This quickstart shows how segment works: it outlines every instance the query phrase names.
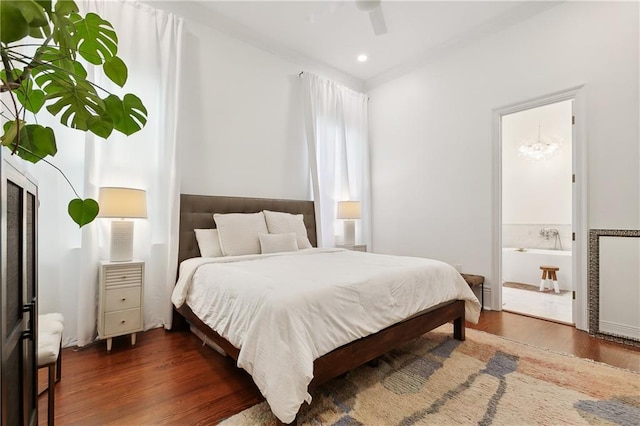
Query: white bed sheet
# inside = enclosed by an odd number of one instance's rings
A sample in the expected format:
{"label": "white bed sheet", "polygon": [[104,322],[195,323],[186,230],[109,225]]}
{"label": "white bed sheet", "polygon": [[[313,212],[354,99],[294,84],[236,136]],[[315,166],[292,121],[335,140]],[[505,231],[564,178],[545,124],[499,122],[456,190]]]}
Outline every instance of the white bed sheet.
{"label": "white bed sheet", "polygon": [[429,307],[454,299],[464,299],[466,320],[476,323],[480,312],[480,303],[458,272],[448,264],[430,259],[374,254],[338,249],[309,249],[295,252],[215,258],[195,258],[184,261],[180,268],[180,276],[171,300],[178,307],[186,302],[199,318],[240,350],[237,365],[249,372],[276,416],[285,423],[293,421],[302,402],[312,402],[307,387],[313,377],[313,361],[340,346],[383,329]]}

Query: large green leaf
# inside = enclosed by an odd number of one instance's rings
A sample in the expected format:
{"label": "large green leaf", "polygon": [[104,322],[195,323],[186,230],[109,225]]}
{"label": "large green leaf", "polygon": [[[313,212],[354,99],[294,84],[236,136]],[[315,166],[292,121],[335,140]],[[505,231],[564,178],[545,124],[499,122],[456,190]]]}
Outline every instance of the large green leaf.
{"label": "large green leaf", "polygon": [[78,13],[79,9],[75,2],[72,0],[56,0],[54,12],[57,16],[61,17],[63,16],[67,16],[73,13]]}
{"label": "large green leaf", "polygon": [[88,120],[94,116],[101,116],[104,112],[104,104],[97,94],[95,88],[87,80],[59,71],[52,71],[39,74],[36,78],[36,82],[45,92],[45,101],[55,101],[54,103],[47,106],[47,110],[54,115],[61,113],[60,122],[66,126],[86,131],[89,127]]}
{"label": "large green leaf", "polygon": [[86,79],[87,75],[87,71],[81,63],[77,61],[73,61],[73,74],[77,77]]}
{"label": "large green leaf", "polygon": [[21,120],[13,120],[6,122],[3,126],[3,130],[4,132],[2,136],[0,136],[0,144],[4,146],[10,146],[16,139],[18,132],[25,124],[25,122]]}
{"label": "large green leaf", "polygon": [[5,69],[1,69],[3,70],[0,70],[0,79],[5,82],[13,81],[13,82],[22,74],[22,70],[16,69],[8,70],[11,74],[11,75],[10,79],[7,74],[7,70]]}
{"label": "large green leaf", "polygon": [[123,99],[123,110],[124,114],[121,120],[115,125],[115,129],[123,133],[128,136],[142,129],[147,121],[147,111],[141,100],[136,96],[132,94],[126,94]]}
{"label": "large green leaf", "polygon": [[69,74],[74,78],[79,78],[86,79],[87,75],[87,72],[83,65],[66,54],[60,49],[50,46],[46,46],[38,49],[37,56],[36,65],[32,72],[34,76],[42,72],[63,70]]}
{"label": "large green leaf", "polygon": [[95,200],[90,198],[84,199],[77,198],[72,200],[71,200],[68,206],[68,212],[71,218],[81,227],[93,221],[97,216],[99,212],[99,205]]}
{"label": "large green leaf", "polygon": [[30,27],[29,29],[29,33],[28,33],[30,37],[35,38],[42,39],[48,37],[50,34],[50,27],[46,25],[44,26],[34,27]]}
{"label": "large green leaf", "polygon": [[33,113],[38,113],[44,104],[45,97],[45,93],[40,90],[30,88],[25,91],[19,90],[15,91],[17,98],[22,105],[29,111]]}
{"label": "large green leaf", "polygon": [[112,132],[114,128],[113,122],[107,113],[104,113],[100,116],[93,116],[87,120],[88,128],[91,132],[105,139],[109,137]]}
{"label": "large green leaf", "polygon": [[53,40],[58,46],[61,52],[64,52],[66,57],[75,61],[76,55],[76,44],[73,38],[74,25],[70,17],[72,14],[76,14],[79,10],[75,2],[71,0],[57,0],[54,7],[54,12],[51,16],[51,20],[53,24]]}
{"label": "large green leaf", "polygon": [[[2,145],[6,146],[22,158],[27,161],[34,163],[49,155],[53,156],[57,153],[57,149],[54,132],[51,128],[36,124],[25,125],[22,121],[16,122],[15,120],[4,124],[5,133],[2,137]],[[18,127],[20,138],[17,137],[18,133]]]}
{"label": "large green leaf", "polygon": [[105,106],[106,112],[111,119],[114,124],[119,123],[124,115],[124,109],[122,100],[115,95],[111,94],[107,98],[103,99]]}
{"label": "large green leaf", "polygon": [[19,9],[17,2],[5,0],[0,0],[0,42],[7,44],[19,40],[25,37],[29,34],[30,26]]}
{"label": "large green leaf", "polygon": [[[30,77],[22,82],[21,86],[17,89],[13,90],[19,102],[30,112],[36,113],[41,109],[44,104],[44,92],[34,88],[34,80]],[[2,70],[0,73],[0,78],[6,81],[6,70]],[[14,79],[23,73],[19,69],[14,74]]]}
{"label": "large green leaf", "polygon": [[6,44],[22,39],[28,35],[37,36],[42,34],[42,31],[34,30],[39,27],[48,27],[43,31],[48,31],[49,20],[42,5],[33,0],[0,0],[0,37],[2,42]]}
{"label": "large green leaf", "polygon": [[75,32],[73,37],[77,47],[78,53],[89,62],[95,65],[99,65],[117,55],[117,45],[118,41],[117,36],[111,24],[96,14],[92,13],[88,13],[83,20],[79,15],[75,14],[71,16],[74,24]]}
{"label": "large green leaf", "polygon": [[125,63],[119,58],[119,57],[115,56],[105,62],[103,66],[104,71],[108,78],[115,83],[121,87],[123,87],[126,82],[128,75],[128,71]]}
{"label": "large green leaf", "polygon": [[46,12],[51,12],[52,8],[51,9],[52,3],[52,1],[50,0],[35,0],[35,2],[41,6]]}
{"label": "large green leaf", "polygon": [[31,27],[38,27],[48,25],[49,21],[43,7],[33,0],[21,0],[17,1],[13,0],[11,2],[19,9],[25,20]]}
{"label": "large green leaf", "polygon": [[107,113],[113,121],[115,130],[116,130],[128,136],[140,130],[147,123],[147,111],[141,100],[136,96],[132,94],[127,94],[122,101],[116,95],[111,95],[104,99],[104,103]]}
{"label": "large green leaf", "polygon": [[38,49],[36,55],[36,62],[37,64],[31,73],[35,75],[41,72],[63,70],[70,74],[77,75],[80,77],[85,78],[87,74],[82,65],[59,49],[51,46],[43,46]]}
{"label": "large green leaf", "polygon": [[59,47],[60,51],[64,52],[66,57],[75,60],[76,58],[76,44],[73,38],[73,23],[71,19],[63,14],[55,13],[51,15],[51,20],[53,24],[52,36],[55,44]]}
{"label": "large green leaf", "polygon": [[[57,147],[55,139],[55,135],[52,128],[43,126],[38,124],[30,124],[26,126],[26,130],[30,147],[28,145],[26,148],[33,153],[43,158],[48,155],[53,156],[57,153]],[[21,157],[26,158],[21,155]],[[37,160],[33,162],[39,161]]]}

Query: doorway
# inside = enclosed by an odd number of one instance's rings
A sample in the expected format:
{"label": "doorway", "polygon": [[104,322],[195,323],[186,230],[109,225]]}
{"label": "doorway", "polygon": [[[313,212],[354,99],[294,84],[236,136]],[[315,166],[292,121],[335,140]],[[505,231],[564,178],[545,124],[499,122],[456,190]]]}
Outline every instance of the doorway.
{"label": "doorway", "polygon": [[[491,283],[490,294],[490,309],[502,311],[503,253],[502,187],[503,179],[502,161],[503,149],[502,122],[504,117],[520,112],[565,101],[571,101],[572,113],[570,119],[571,125],[571,160],[572,164],[571,185],[571,223],[572,229],[570,241],[571,250],[572,322],[578,330],[588,330],[587,272],[588,262],[587,256],[588,252],[587,206],[586,163],[587,93],[586,86],[582,85],[569,89],[494,109],[493,114],[493,212],[493,260],[492,275],[496,281]],[[546,243],[560,244],[556,241],[554,228],[546,227],[537,230],[538,237],[544,238]],[[542,272],[538,269],[532,283],[539,286]],[[538,133],[536,128],[533,139],[537,139]],[[566,241],[562,238],[563,250]],[[529,193],[530,198],[536,196]],[[547,289],[553,284],[547,284]],[[546,240],[548,234],[550,240]],[[523,143],[518,146],[527,145]]]}
{"label": "doorway", "polygon": [[503,310],[569,324],[574,324],[572,308],[573,285],[572,278],[573,263],[572,258],[573,208],[572,183],[573,137],[572,133],[573,99],[567,99],[503,115],[501,121],[502,149],[501,162],[502,186],[501,226],[502,230],[502,274],[501,285]]}

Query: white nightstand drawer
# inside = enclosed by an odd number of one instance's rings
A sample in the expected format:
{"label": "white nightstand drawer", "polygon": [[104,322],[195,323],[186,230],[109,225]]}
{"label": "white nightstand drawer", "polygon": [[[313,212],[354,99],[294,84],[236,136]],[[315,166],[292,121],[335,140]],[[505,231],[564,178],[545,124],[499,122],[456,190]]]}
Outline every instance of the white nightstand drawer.
{"label": "white nightstand drawer", "polygon": [[141,330],[141,309],[133,309],[128,310],[106,313],[105,316],[104,336],[114,335],[119,335],[139,331]]}
{"label": "white nightstand drawer", "polygon": [[105,292],[105,312],[109,312],[135,308],[140,308],[141,292],[141,286],[135,286],[133,287],[107,289]]}
{"label": "white nightstand drawer", "polygon": [[110,266],[104,270],[104,282],[106,286],[116,285],[139,284],[142,282],[142,264],[138,264],[134,265],[108,265]]}
{"label": "white nightstand drawer", "polygon": [[130,334],[131,345],[135,346],[137,332],[142,331],[143,327],[142,315],[144,307],[144,262],[136,260],[116,262],[104,260],[100,262],[99,275],[100,289],[98,323],[98,333],[101,338],[106,339],[107,347],[107,353],[111,351],[113,337]]}

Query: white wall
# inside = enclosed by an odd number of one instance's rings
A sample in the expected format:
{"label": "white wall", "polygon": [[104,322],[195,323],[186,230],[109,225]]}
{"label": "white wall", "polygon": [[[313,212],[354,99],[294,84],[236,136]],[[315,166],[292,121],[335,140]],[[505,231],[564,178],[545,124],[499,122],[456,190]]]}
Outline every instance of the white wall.
{"label": "white wall", "polygon": [[[507,115],[502,118],[502,224],[570,224],[572,208],[572,187],[571,180],[572,170],[571,127],[572,101],[568,100]],[[558,148],[549,157],[536,160],[524,157],[519,152],[520,146],[537,143],[540,124],[540,138],[544,142],[547,137],[549,141],[558,143]]]}
{"label": "white wall", "polygon": [[[573,100],[567,100],[502,116],[502,247],[516,247],[571,250],[572,216],[572,128],[571,121]],[[528,158],[519,152],[520,147],[538,143],[538,131],[541,143],[557,143],[557,149],[548,157],[537,159]],[[541,229],[552,229],[559,232],[559,237],[545,237],[540,234]],[[509,266],[503,256],[503,281],[507,280],[504,275],[505,268]],[[539,276],[539,269],[535,265],[535,274]]]}
{"label": "white wall", "polygon": [[186,109],[182,118],[181,159],[181,193],[299,199],[310,199],[310,182],[302,113],[302,102],[298,74],[301,70],[316,72],[362,91],[362,82],[356,82],[348,76],[317,70],[306,64],[287,60],[216,31],[193,20],[187,20],[188,37],[184,61],[188,64],[188,79],[185,83]]}
{"label": "white wall", "polygon": [[584,84],[587,90],[588,228],[640,229],[640,203],[638,3],[567,2],[521,23],[440,58],[407,75],[372,89],[370,107],[373,204],[373,246],[376,251],[427,256],[462,265],[462,271],[486,275],[488,285],[495,286],[496,277],[492,276],[492,263],[497,253],[492,253],[492,189],[493,163],[492,110]]}

